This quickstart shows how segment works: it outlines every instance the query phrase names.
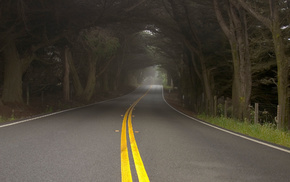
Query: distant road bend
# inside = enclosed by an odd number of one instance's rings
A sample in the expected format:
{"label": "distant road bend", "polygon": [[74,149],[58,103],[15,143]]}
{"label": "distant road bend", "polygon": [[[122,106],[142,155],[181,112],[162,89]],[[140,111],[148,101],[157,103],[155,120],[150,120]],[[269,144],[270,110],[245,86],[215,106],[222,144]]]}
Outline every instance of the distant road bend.
{"label": "distant road bend", "polygon": [[71,110],[36,119],[14,123],[10,125],[0,125],[0,182],[16,182],[20,181],[35,182],[127,182],[133,181],[152,182],[202,182],[213,181],[217,182],[238,181],[285,182],[290,180],[290,154],[287,148],[283,151],[242,138],[206,125],[201,122],[183,115],[175,111],[164,101],[162,93],[162,86],[155,85],[151,86],[142,86],[130,94],[119,98],[76,109]]}

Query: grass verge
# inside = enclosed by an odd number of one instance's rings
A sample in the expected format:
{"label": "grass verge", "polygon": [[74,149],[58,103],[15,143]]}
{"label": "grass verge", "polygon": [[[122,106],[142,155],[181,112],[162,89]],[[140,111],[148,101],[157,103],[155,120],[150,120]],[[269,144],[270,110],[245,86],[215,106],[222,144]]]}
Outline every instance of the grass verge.
{"label": "grass verge", "polygon": [[16,117],[12,116],[9,118],[4,117],[0,116],[0,123],[1,123],[12,121],[16,119],[14,118]]}
{"label": "grass verge", "polygon": [[198,115],[198,118],[210,123],[221,127],[230,130],[243,134],[262,140],[272,143],[276,144],[290,148],[290,132],[278,130],[275,125],[271,124],[266,124],[262,125],[258,124],[253,124],[245,122],[241,122],[233,119],[221,117],[214,117],[202,115]]}

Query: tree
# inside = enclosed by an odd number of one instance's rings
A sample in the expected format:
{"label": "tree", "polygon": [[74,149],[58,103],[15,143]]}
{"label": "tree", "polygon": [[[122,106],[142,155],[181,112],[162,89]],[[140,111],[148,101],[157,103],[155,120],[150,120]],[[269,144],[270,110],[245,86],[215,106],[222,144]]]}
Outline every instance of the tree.
{"label": "tree", "polygon": [[[289,90],[289,66],[290,58],[286,54],[286,46],[284,42],[283,35],[281,30],[282,24],[282,20],[281,22],[280,17],[281,11],[278,6],[286,3],[282,1],[268,0],[269,9],[268,10],[268,17],[261,14],[257,8],[256,9],[251,6],[243,0],[237,0],[242,7],[254,17],[265,25],[271,32],[274,45],[275,54],[277,65],[277,75],[278,81],[277,85],[278,93],[278,102],[280,110],[280,114],[278,120],[281,121],[278,125],[278,128],[282,129],[283,128],[289,127],[288,115],[289,115],[289,98],[288,94]],[[286,10],[289,18],[289,6]]]}
{"label": "tree", "polygon": [[111,22],[116,22],[127,17],[130,12],[138,8],[144,1],[136,2],[131,0],[120,3],[118,0],[111,1],[107,0],[103,1],[96,0],[80,1],[73,1],[65,0],[61,1],[53,0],[48,1],[44,0],[42,1],[34,0],[30,1],[16,0],[14,1],[4,0],[0,2],[0,36],[1,40],[0,49],[3,53],[3,58],[5,63],[2,101],[5,103],[23,104],[22,93],[22,76],[30,64],[35,58],[35,52],[46,46],[52,45],[71,32],[78,32],[83,29],[96,26],[98,24],[105,24]]}
{"label": "tree", "polygon": [[[194,5],[193,5],[188,1],[182,1],[170,0],[167,2],[163,1],[164,6],[168,13],[175,22],[178,28],[180,38],[183,43],[185,48],[189,51],[190,54],[184,54],[189,56],[190,63],[192,70],[194,70],[196,75],[200,79],[203,90],[206,96],[206,108],[210,108],[210,111],[212,111],[213,102],[212,89],[210,86],[209,74],[208,69],[206,65],[206,58],[203,52],[202,44],[199,38],[199,33],[197,30],[197,26],[192,24],[193,23],[191,18],[195,16],[190,16],[189,12],[196,10]],[[195,24],[199,24],[196,21]]]}
{"label": "tree", "polygon": [[53,21],[47,12],[51,12],[51,7],[44,3],[39,3],[35,1],[25,2],[21,0],[15,1],[1,1],[0,4],[1,9],[0,22],[0,28],[1,45],[0,49],[3,53],[3,58],[5,63],[3,91],[2,96],[2,101],[5,103],[9,103],[22,104],[23,101],[22,96],[22,77],[29,65],[34,60],[36,51],[59,40],[62,34],[54,34],[55,29],[49,32],[47,27],[50,27]]}
{"label": "tree", "polygon": [[63,78],[63,93],[64,101],[67,102],[70,100],[70,78],[69,76],[70,74],[69,69],[70,71],[69,64],[69,60],[73,59],[71,58],[72,54],[71,55],[70,48],[67,46],[66,46],[63,51],[63,63],[64,61],[63,65],[64,69]]}
{"label": "tree", "polygon": [[249,119],[249,109],[248,107],[250,103],[251,89],[252,82],[251,75],[251,66],[249,54],[248,30],[247,23],[246,15],[243,9],[238,5],[229,1],[225,4],[226,8],[226,13],[228,16],[228,25],[226,22],[219,7],[217,0],[214,0],[214,6],[217,18],[219,23],[221,27],[228,39],[230,43],[233,63],[233,70],[234,70],[232,91],[233,109],[233,113],[235,118],[242,119]]}
{"label": "tree", "polygon": [[[85,60],[87,64],[85,69],[87,73],[87,76],[84,88],[79,75],[79,74],[72,59],[69,59],[69,63],[73,80],[74,87],[76,92],[76,96],[82,100],[89,101],[94,94],[96,85],[96,78],[99,77],[107,70],[110,63],[113,59],[113,56],[116,52],[119,46],[119,40],[111,35],[108,31],[99,27],[95,27],[88,30],[84,30],[79,34],[78,41],[74,43],[76,49],[73,50],[78,51],[84,50],[83,51],[84,54],[80,54],[81,57],[87,55]],[[74,56],[77,57],[77,55]]]}

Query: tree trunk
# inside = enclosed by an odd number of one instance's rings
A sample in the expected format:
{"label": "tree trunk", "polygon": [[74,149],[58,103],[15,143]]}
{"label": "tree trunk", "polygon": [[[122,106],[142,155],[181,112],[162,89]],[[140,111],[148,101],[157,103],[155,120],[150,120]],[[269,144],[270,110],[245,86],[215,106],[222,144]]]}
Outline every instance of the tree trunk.
{"label": "tree trunk", "polygon": [[238,47],[237,51],[238,58],[236,63],[239,70],[236,70],[238,74],[234,74],[239,78],[234,79],[239,82],[236,82],[238,90],[239,95],[237,96],[240,98],[236,98],[239,102],[239,109],[236,114],[237,117],[242,120],[245,119],[249,120],[250,115],[249,114],[249,109],[248,107],[250,103],[251,89],[252,84],[251,73],[251,65],[249,53],[249,48],[247,28],[247,20],[243,9],[237,8],[232,5],[231,6],[232,20],[235,28],[236,34],[235,32]]}
{"label": "tree trunk", "polygon": [[231,47],[232,56],[233,66],[233,75],[232,92],[232,97],[233,113],[233,117],[239,118],[240,114],[239,115],[241,109],[240,102],[240,87],[241,85],[239,79],[240,71],[238,54],[237,47],[237,43],[230,41]]}
{"label": "tree trunk", "polygon": [[107,72],[103,74],[102,77],[102,91],[106,93],[107,92],[109,91],[109,77]]}
{"label": "tree trunk", "polygon": [[199,57],[201,65],[202,71],[202,78],[204,90],[206,98],[207,108],[209,109],[209,113],[213,114],[213,96],[211,88],[210,84],[211,85],[208,73],[208,71],[205,64],[205,59],[203,55],[200,55]]}
{"label": "tree trunk", "polygon": [[90,101],[90,100],[94,94],[95,93],[96,79],[96,65],[97,61],[95,57],[95,59],[91,57],[90,57],[88,61],[89,61],[89,68],[88,73],[86,86],[82,95],[82,96],[86,101]]}
{"label": "tree trunk", "polygon": [[22,72],[23,74],[22,67],[22,63],[19,56],[16,46],[15,42],[11,41],[6,45],[6,46],[4,50],[3,50],[5,62],[4,77],[3,91],[2,96],[2,100],[4,103],[23,104],[22,91]]}
{"label": "tree trunk", "polygon": [[247,28],[247,21],[244,12],[238,6],[234,6],[231,2],[228,10],[229,20],[229,27],[225,22],[218,6],[217,0],[214,0],[214,6],[218,21],[222,29],[226,35],[230,43],[231,47],[232,56],[233,62],[233,82],[232,89],[233,111],[233,116],[241,120],[249,119],[249,110],[248,106],[250,103],[251,89],[252,85],[251,72],[251,65],[249,55],[249,48]]}
{"label": "tree trunk", "polygon": [[[82,85],[76,68],[75,67],[74,60],[73,62],[72,55],[71,55],[66,58],[68,58],[67,60],[69,64],[70,71],[72,78],[74,88],[76,93],[76,97],[79,98],[80,98],[84,90]],[[71,54],[70,50],[68,53]]]}
{"label": "tree trunk", "polygon": [[283,129],[287,127],[288,126],[289,104],[289,100],[287,99],[288,95],[287,96],[288,78],[288,74],[289,76],[288,69],[288,65],[287,58],[284,52],[284,45],[282,41],[283,41],[281,35],[281,31],[279,27],[279,24],[274,22],[273,27],[273,34],[272,32],[276,56],[277,68],[277,74],[278,82],[277,86],[278,92],[278,102],[280,109],[280,123],[278,123],[278,127],[279,129]]}
{"label": "tree trunk", "polygon": [[271,29],[274,44],[276,60],[277,64],[277,73],[278,83],[277,87],[278,93],[278,102],[280,110],[280,123],[278,123],[278,128],[281,129],[286,129],[288,126],[289,120],[288,122],[289,108],[289,102],[287,93],[288,83],[289,68],[288,61],[287,57],[285,53],[285,49],[283,41],[282,34],[280,26],[279,11],[276,2],[273,0],[269,0],[270,8],[271,12],[272,28],[271,26],[272,30]]}
{"label": "tree trunk", "polygon": [[251,77],[250,66],[242,61],[241,60],[237,51],[235,43],[231,43],[234,72],[233,77],[232,93],[233,111],[233,117],[242,120],[246,119],[249,120],[249,109],[248,107],[250,103],[251,87]]}
{"label": "tree trunk", "polygon": [[120,67],[118,66],[114,81],[114,91],[116,91],[120,85],[120,83],[119,85],[121,75],[122,67]]}
{"label": "tree trunk", "polygon": [[170,73],[167,71],[166,78],[167,76],[166,80],[167,78],[166,82],[167,81],[166,85],[170,87],[172,86],[171,83],[172,81]]}
{"label": "tree trunk", "polygon": [[69,65],[69,59],[71,59],[71,53],[69,48],[67,47],[65,47],[64,52],[64,69],[63,86],[63,93],[64,101],[67,102],[70,100],[70,87],[69,70],[70,70]]}
{"label": "tree trunk", "polygon": [[116,91],[117,90],[119,86],[120,74],[117,72],[114,77],[116,79],[113,79],[112,83],[113,81],[113,90]]}
{"label": "tree trunk", "polygon": [[[209,77],[207,68],[205,64],[205,58],[201,50],[199,50],[193,47],[188,41],[184,41],[186,46],[190,52],[191,56],[191,61],[196,74],[200,80],[204,90],[206,98],[205,101],[205,109],[209,111],[209,113],[213,113],[213,97],[211,88],[210,84],[211,85]],[[195,61],[195,54],[196,54],[199,60],[201,69],[201,73]]]}
{"label": "tree trunk", "polygon": [[281,26],[281,22],[279,18],[279,11],[277,1],[273,0],[269,0],[270,14],[270,18],[265,17],[257,12],[243,0],[238,0],[239,4],[254,17],[261,22],[271,31],[275,49],[276,60],[277,64],[277,73],[278,83],[277,87],[278,93],[278,103],[280,108],[281,115],[280,119],[281,123],[278,123],[278,127],[282,129],[287,127],[290,123],[288,120],[289,110],[290,112],[289,104],[289,100],[287,94],[288,81],[289,69],[289,57],[286,56],[285,51],[285,45],[284,45],[280,27]]}

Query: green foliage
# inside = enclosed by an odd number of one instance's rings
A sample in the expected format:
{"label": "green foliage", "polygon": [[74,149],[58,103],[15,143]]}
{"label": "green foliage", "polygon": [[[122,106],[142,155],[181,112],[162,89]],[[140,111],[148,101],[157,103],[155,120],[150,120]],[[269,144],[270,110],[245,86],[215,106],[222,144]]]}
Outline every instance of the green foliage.
{"label": "green foliage", "polygon": [[198,118],[199,118],[210,123],[221,127],[230,130],[250,136],[256,138],[269,142],[288,147],[290,147],[290,133],[286,131],[277,130],[276,125],[267,123],[262,125],[258,124],[253,124],[246,122],[241,122],[234,119],[222,117],[212,117],[204,115],[199,115]]}
{"label": "green foliage", "polygon": [[10,118],[9,119],[10,121],[15,120],[15,117],[14,110],[12,110],[12,113]]}
{"label": "green foliage", "polygon": [[158,68],[157,66],[158,78],[162,80],[162,85],[166,87],[167,85],[168,80],[167,79],[167,75],[166,71],[159,66]]}
{"label": "green foliage", "polygon": [[53,107],[48,105],[47,104],[46,113],[52,113],[53,111]]}
{"label": "green foliage", "polygon": [[17,119],[14,115],[13,113],[11,116],[12,117],[7,118],[7,117],[0,116],[0,123],[2,123],[12,121],[16,119]]}
{"label": "green foliage", "polygon": [[0,117],[0,123],[3,122],[5,122],[7,120],[1,116]]}
{"label": "green foliage", "polygon": [[98,28],[93,28],[95,29],[85,30],[81,33],[83,41],[86,47],[92,51],[97,57],[102,59],[107,58],[111,56],[116,53],[117,50],[120,46],[119,39],[115,37],[112,36],[109,32],[104,29]]}
{"label": "green foliage", "polygon": [[12,110],[12,113],[10,117],[4,117],[0,115],[0,123],[12,121],[18,118],[15,117],[14,110]]}

